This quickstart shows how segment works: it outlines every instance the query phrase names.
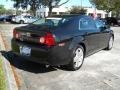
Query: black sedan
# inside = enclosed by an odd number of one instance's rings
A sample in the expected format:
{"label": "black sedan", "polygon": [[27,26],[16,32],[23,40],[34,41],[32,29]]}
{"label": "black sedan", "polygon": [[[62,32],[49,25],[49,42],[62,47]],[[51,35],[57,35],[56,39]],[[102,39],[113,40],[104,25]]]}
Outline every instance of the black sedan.
{"label": "black sedan", "polygon": [[0,22],[11,22],[13,17],[17,16],[15,15],[8,15],[6,16],[0,16]]}
{"label": "black sedan", "polygon": [[113,17],[108,17],[104,19],[106,20],[106,22],[110,25],[115,26],[116,25],[120,26],[120,18],[118,17],[119,18]]}
{"label": "black sedan", "polygon": [[41,19],[27,26],[19,27],[14,29],[13,34],[14,36],[12,40],[12,49],[14,53],[25,58],[27,59],[25,60],[30,60],[36,62],[44,64],[59,66],[67,66],[69,69],[74,70],[78,70],[82,65],[85,57],[86,57],[94,53],[103,49],[109,50],[112,49],[114,39],[114,35],[112,30],[100,20],[99,19],[93,20],[93,18],[88,16],[82,15],[78,15],[80,16],[76,16],[63,18],[51,18]]}

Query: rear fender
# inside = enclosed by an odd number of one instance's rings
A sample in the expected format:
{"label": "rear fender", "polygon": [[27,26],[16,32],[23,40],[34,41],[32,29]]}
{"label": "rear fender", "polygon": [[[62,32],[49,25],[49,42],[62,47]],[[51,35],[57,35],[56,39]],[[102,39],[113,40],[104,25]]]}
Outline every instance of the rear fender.
{"label": "rear fender", "polygon": [[71,50],[76,47],[77,47],[78,44],[79,46],[79,43],[83,43],[84,41],[84,37],[80,36],[76,36],[78,37],[74,37],[69,47],[69,50]]}

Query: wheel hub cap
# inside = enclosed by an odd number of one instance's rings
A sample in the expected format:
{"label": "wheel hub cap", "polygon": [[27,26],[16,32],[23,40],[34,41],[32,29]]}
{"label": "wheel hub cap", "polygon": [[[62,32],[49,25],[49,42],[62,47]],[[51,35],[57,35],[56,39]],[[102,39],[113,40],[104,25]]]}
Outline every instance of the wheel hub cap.
{"label": "wheel hub cap", "polygon": [[110,50],[111,49],[113,45],[113,38],[110,38],[109,45]]}
{"label": "wheel hub cap", "polygon": [[82,64],[84,55],[83,54],[83,50],[80,48],[79,48],[75,51],[74,64],[74,65],[76,68],[81,66]]}

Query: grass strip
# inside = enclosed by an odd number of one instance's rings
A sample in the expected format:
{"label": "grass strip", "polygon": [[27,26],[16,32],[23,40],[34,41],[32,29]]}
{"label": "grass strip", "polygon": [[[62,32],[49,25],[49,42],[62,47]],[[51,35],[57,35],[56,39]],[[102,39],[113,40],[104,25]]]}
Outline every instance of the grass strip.
{"label": "grass strip", "polygon": [[0,90],[6,90],[6,83],[5,76],[2,65],[2,59],[0,57]]}

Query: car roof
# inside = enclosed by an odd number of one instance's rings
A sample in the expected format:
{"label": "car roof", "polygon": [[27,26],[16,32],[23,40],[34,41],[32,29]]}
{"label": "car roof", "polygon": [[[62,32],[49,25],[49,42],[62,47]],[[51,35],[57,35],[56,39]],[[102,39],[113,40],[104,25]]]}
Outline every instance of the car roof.
{"label": "car roof", "polygon": [[66,18],[71,18],[75,19],[76,17],[76,19],[80,18],[78,19],[83,18],[89,18],[94,19],[92,17],[84,14],[71,14],[69,15],[59,15],[53,16],[51,17],[58,18],[63,18],[61,19]]}
{"label": "car roof", "polygon": [[71,17],[80,16],[84,14],[67,14],[65,15],[53,15],[50,17],[55,17],[64,18]]}
{"label": "car roof", "polygon": [[57,17],[48,17],[45,19],[52,19],[61,20],[63,18]]}

